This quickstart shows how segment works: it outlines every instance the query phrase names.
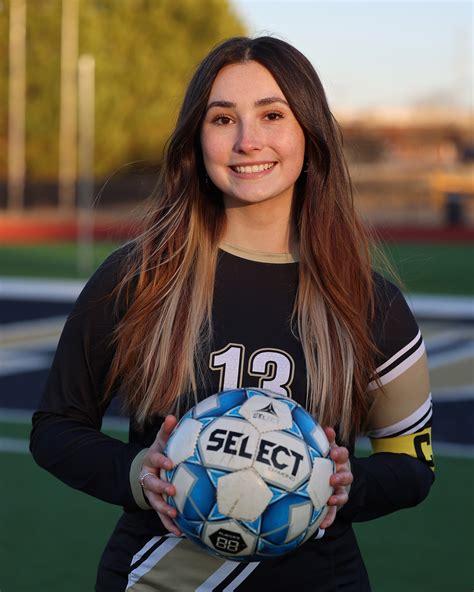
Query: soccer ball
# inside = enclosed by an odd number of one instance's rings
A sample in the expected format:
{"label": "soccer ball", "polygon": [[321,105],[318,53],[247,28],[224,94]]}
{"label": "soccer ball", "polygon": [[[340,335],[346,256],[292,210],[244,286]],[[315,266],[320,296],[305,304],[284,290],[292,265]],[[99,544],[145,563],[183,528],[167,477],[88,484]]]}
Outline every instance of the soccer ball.
{"label": "soccer ball", "polygon": [[176,496],[165,496],[166,502],[177,510],[176,524],[189,539],[213,554],[233,560],[249,561],[275,557],[293,550],[314,535],[327,512],[327,502],[333,490],[328,481],[335,470],[333,461],[329,458],[330,446],[323,430],[307,411],[293,400],[264,390],[247,388],[225,391],[203,400],[184,415],[168,440],[165,453],[173,462],[173,468],[162,472],[161,477],[176,486]]}

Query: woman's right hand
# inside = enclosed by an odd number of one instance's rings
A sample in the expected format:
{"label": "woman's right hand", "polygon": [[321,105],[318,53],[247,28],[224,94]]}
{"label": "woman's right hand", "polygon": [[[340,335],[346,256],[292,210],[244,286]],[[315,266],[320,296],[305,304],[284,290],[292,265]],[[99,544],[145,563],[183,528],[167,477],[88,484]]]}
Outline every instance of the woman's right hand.
{"label": "woman's right hand", "polygon": [[176,490],[174,486],[165,481],[160,478],[161,469],[171,469],[173,465],[170,459],[166,457],[163,453],[166,444],[177,423],[176,417],[169,415],[165,419],[153,443],[144,458],[140,474],[140,480],[145,494],[151,506],[158,514],[164,526],[173,534],[180,536],[181,532],[177,527],[172,520],[177,514],[176,510],[166,503],[163,497],[163,494],[170,496],[176,495]]}

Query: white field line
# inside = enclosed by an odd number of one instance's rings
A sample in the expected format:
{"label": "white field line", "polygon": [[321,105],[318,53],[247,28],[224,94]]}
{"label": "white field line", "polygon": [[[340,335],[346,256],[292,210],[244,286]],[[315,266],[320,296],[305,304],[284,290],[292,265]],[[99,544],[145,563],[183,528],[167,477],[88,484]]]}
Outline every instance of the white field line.
{"label": "white field line", "polygon": [[[34,411],[30,411],[21,409],[1,408],[0,406],[0,423],[24,425],[31,425],[31,419]],[[129,424],[129,419],[122,417],[105,417],[102,424],[104,429],[117,431],[128,432]]]}
{"label": "white field line", "polygon": [[[439,442],[435,440],[433,444],[435,459],[438,457],[465,458],[474,458],[474,445],[469,445],[455,444]],[[0,438],[0,453],[29,454],[29,440],[18,438]],[[364,452],[370,452],[370,445],[367,438],[357,442],[357,447]]]}
{"label": "white field line", "polygon": [[[0,277],[0,298],[9,298],[21,300],[39,300],[69,302],[74,302],[85,284],[85,280],[71,280],[67,279],[61,280],[18,278],[10,278]],[[407,300],[417,316],[431,319],[474,320],[474,298],[465,296],[455,296],[412,294],[407,294]]]}
{"label": "white field line", "polygon": [[0,348],[33,349],[48,347],[49,348],[55,348],[64,325],[66,317],[62,315],[53,317],[3,324],[0,329]]}
{"label": "white field line", "polygon": [[18,300],[37,301],[39,300],[53,302],[74,302],[77,298],[85,284],[85,280],[52,280],[21,278],[10,278],[0,277],[0,298],[6,298]]}
{"label": "white field line", "polygon": [[66,316],[57,316],[48,318],[6,323],[0,326],[0,377],[24,373],[32,371],[47,369],[51,366],[52,352],[56,349]]}
{"label": "white field line", "polygon": [[[458,457],[474,457],[474,446],[439,442],[434,440],[435,455]],[[0,423],[24,425],[31,425],[31,417],[33,412],[19,409],[0,408]],[[127,432],[129,423],[127,418],[113,417],[105,417],[103,423],[103,428],[123,432]],[[10,445],[28,451],[28,447],[25,444],[26,440],[14,438],[0,438],[0,452],[8,452],[1,447],[3,442],[6,447],[10,440],[14,440],[18,443],[23,441],[23,445]],[[370,441],[368,438],[362,437],[357,440],[357,448],[366,452],[371,450]]]}
{"label": "white field line", "polygon": [[9,376],[39,370],[48,369],[51,364],[51,356],[47,354],[43,354],[39,352],[26,353],[17,351],[7,350],[0,350],[0,377],[5,376]]}
{"label": "white field line", "polygon": [[24,439],[12,438],[6,438],[0,437],[0,452],[5,453],[25,454],[29,454],[29,441]]}
{"label": "white field line", "polygon": [[474,298],[466,296],[449,296],[412,294],[414,295],[406,295],[407,300],[417,318],[432,319],[455,320],[474,320]]}
{"label": "white field line", "polygon": [[428,355],[428,365],[430,370],[469,359],[474,357],[474,341],[461,346],[454,348],[453,351],[447,351]]}
{"label": "white field line", "polygon": [[424,339],[426,347],[429,353],[430,349],[447,347],[454,342],[474,340],[474,326],[462,326],[456,328],[446,329],[441,331],[435,335]]}
{"label": "white field line", "polygon": [[439,388],[435,390],[432,394],[434,401],[444,403],[450,403],[461,402],[470,400],[474,400],[474,383],[469,385],[464,385],[460,387],[451,387]]}

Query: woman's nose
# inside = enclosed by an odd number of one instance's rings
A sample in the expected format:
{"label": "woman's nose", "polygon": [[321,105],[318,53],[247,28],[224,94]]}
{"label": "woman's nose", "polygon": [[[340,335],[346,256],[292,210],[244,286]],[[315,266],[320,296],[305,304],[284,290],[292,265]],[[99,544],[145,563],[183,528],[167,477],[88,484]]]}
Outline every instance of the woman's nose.
{"label": "woman's nose", "polygon": [[239,153],[246,153],[262,149],[263,144],[263,140],[261,132],[255,122],[242,122],[238,127],[238,132],[234,148],[235,151]]}

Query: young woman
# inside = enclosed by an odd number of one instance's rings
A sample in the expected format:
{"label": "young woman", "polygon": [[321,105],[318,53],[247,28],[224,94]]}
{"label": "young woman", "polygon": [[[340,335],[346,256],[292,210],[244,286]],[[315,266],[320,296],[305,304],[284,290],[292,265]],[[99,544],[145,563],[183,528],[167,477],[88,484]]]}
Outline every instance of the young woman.
{"label": "young woman", "polygon": [[[154,198],[154,205],[144,233],[109,257],[88,282],[65,326],[40,408],[34,415],[31,448],[36,461],[67,484],[125,508],[100,562],[96,591],[105,592],[163,590],[319,590],[368,591],[370,586],[351,525],[353,521],[368,520],[420,502],[427,494],[433,480],[430,431],[431,408],[425,351],[419,330],[399,290],[372,270],[366,237],[353,207],[350,181],[341,146],[341,136],[314,68],[300,52],[281,40],[265,37],[230,39],[213,50],[199,66],[187,90],[175,130],[170,140]],[[330,438],[338,472],[330,478],[335,491],[318,534],[295,552],[277,559],[243,564],[209,556],[180,535],[172,520],[174,513],[161,494],[175,495],[174,487],[160,479],[160,469],[170,465],[162,451],[180,413],[213,392],[242,386],[258,386],[291,396],[317,415]],[[130,415],[129,444],[100,433],[101,419],[112,396],[122,396]],[[354,436],[363,432],[373,440],[375,454],[361,460],[353,456]]]}

